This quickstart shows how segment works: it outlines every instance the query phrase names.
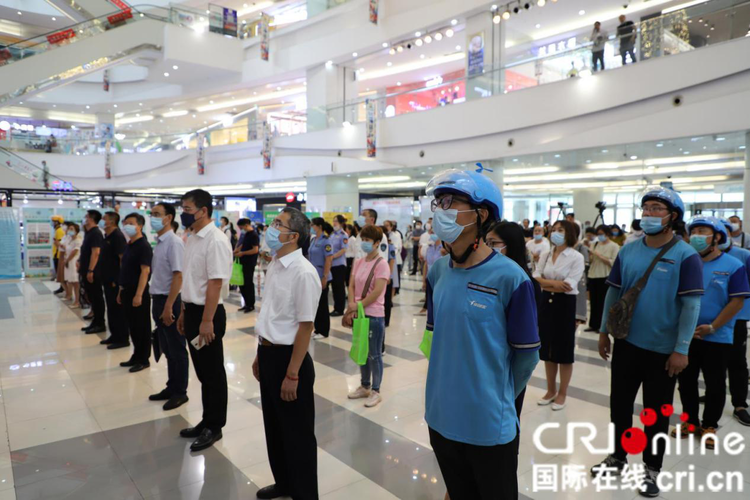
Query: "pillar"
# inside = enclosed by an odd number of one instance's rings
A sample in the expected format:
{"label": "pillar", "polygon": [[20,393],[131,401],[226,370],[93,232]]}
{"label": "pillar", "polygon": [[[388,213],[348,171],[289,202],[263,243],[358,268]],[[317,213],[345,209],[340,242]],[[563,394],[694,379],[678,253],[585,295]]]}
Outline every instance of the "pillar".
{"label": "pillar", "polygon": [[[505,33],[505,21],[498,24],[493,23],[492,19],[495,14],[487,10],[466,19],[465,39],[462,48],[466,55],[465,61],[466,89],[466,99],[470,100],[500,94],[504,88],[504,71],[498,70],[504,61]],[[474,66],[474,59],[472,55],[472,48],[478,45],[479,40],[483,40],[484,50],[482,61],[483,73],[470,76],[470,66]]]}
{"label": "pillar", "polygon": [[347,215],[348,223],[359,215],[359,196],[358,181],[356,177],[336,176],[316,176],[307,178],[307,211],[318,212],[322,213],[326,211],[337,212],[344,214],[349,213],[351,217]]}
{"label": "pillar", "polygon": [[[356,122],[352,111],[343,106],[344,101],[352,100],[358,96],[358,85],[352,70],[332,64],[328,64],[308,69],[306,73],[307,121],[307,132],[326,129],[330,126],[341,126],[344,121]],[[328,107],[333,107],[329,112]]]}
{"label": "pillar", "polygon": [[[573,190],[573,210],[577,219],[583,224],[588,220],[593,225],[599,213],[596,207],[596,203],[603,200],[603,188],[589,188],[587,189],[579,189]],[[601,223],[600,220],[597,224]]]}
{"label": "pillar", "polygon": [[750,147],[750,131],[747,131],[745,137],[745,165],[743,179],[744,194],[743,203],[743,226],[747,232],[750,222]]}

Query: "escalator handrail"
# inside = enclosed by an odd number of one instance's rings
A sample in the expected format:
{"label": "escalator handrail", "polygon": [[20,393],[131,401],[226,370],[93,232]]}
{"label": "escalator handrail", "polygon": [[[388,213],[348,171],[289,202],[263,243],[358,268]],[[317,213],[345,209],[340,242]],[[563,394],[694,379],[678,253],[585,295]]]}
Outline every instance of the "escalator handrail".
{"label": "escalator handrail", "polygon": [[[28,166],[39,171],[43,174],[44,173],[44,169],[36,165],[25,158],[13,152],[2,146],[0,146],[0,152],[4,153],[19,160],[23,162]],[[47,175],[52,178],[61,182],[67,182],[63,179],[48,172],[47,171]]]}

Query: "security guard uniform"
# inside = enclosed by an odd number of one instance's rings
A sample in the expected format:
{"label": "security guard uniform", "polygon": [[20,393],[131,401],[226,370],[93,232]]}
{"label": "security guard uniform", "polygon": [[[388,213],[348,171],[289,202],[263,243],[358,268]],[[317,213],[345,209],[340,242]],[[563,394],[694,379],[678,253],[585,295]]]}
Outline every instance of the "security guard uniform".
{"label": "security guard uniform", "polygon": [[[316,269],[320,278],[322,279],[326,258],[333,255],[334,251],[331,239],[323,232],[320,237],[313,237],[309,246],[308,255],[310,261]],[[328,301],[328,294],[329,284],[332,279],[332,274],[330,271],[326,278],[326,285],[322,290],[314,323],[314,332],[328,337],[330,329],[330,317]]]}

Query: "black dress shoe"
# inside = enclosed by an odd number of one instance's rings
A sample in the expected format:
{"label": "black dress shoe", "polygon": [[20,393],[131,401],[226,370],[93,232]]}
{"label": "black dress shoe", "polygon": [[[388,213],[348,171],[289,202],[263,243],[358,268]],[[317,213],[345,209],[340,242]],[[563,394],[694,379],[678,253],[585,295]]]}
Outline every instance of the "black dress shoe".
{"label": "black dress shoe", "polygon": [[271,485],[263,488],[256,492],[256,498],[263,500],[270,500],[286,496],[289,496],[275,485]]}
{"label": "black dress shoe", "polygon": [[584,329],[585,332],[596,332],[597,330],[593,328],[589,328],[591,327]]}
{"label": "black dress shoe", "polygon": [[59,288],[55,291],[52,293],[56,294],[60,294],[64,292],[64,289],[61,287]]}
{"label": "black dress shoe", "polygon": [[167,411],[175,409],[179,407],[188,402],[189,398],[186,396],[174,396],[167,401],[163,406],[163,410]]}
{"label": "black dress shoe", "polygon": [[214,432],[209,429],[203,429],[199,437],[191,444],[190,449],[193,452],[201,451],[210,447],[217,441],[223,437],[221,431],[217,432]]}
{"label": "black dress shoe", "polygon": [[113,343],[113,337],[111,336],[106,339],[101,341],[100,342],[101,345],[109,345]]}
{"label": "black dress shoe", "polygon": [[254,311],[256,309],[253,307],[246,307],[244,310],[245,313],[249,313]]}
{"label": "black dress shoe", "polygon": [[92,334],[103,333],[107,331],[106,327],[104,325],[101,325],[97,326],[92,326],[88,329],[84,330],[86,334]]}
{"label": "black dress shoe", "polygon": [[150,363],[146,362],[147,363],[137,363],[130,368],[129,371],[131,373],[135,373],[143,370],[150,367]]}
{"label": "black dress shoe", "polygon": [[197,426],[184,429],[180,431],[180,436],[184,438],[196,438],[200,436],[202,432],[205,428],[202,424],[198,424]]}
{"label": "black dress shoe", "polygon": [[330,317],[338,317],[343,316],[343,313],[338,311],[334,311],[330,313]]}
{"label": "black dress shoe", "polygon": [[131,367],[137,365],[135,364],[139,364],[132,358],[127,361],[119,363],[121,367]]}
{"label": "black dress shoe", "polygon": [[107,346],[107,350],[112,350],[129,347],[130,343],[128,342],[124,342],[126,343],[113,343]]}
{"label": "black dress shoe", "polygon": [[94,316],[93,312],[83,316],[84,321],[85,320],[91,320],[95,317]]}
{"label": "black dress shoe", "polygon": [[171,395],[170,391],[169,390],[165,388],[160,392],[156,394],[150,395],[148,399],[151,401],[166,401],[170,399]]}
{"label": "black dress shoe", "polygon": [[80,331],[85,332],[91,328],[92,328],[93,325],[90,324],[90,325],[85,326],[80,329],[82,330]]}

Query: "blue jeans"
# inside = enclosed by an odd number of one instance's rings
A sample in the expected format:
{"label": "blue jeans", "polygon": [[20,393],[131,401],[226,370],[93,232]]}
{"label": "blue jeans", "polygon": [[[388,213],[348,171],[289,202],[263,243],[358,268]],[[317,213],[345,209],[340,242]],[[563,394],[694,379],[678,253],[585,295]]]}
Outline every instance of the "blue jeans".
{"label": "blue jeans", "polygon": [[369,317],[369,349],[368,360],[366,364],[360,367],[361,373],[361,385],[366,388],[372,388],[372,390],[379,392],[383,374],[382,346],[385,334],[385,317]]}
{"label": "blue jeans", "polygon": [[176,327],[181,309],[181,300],[179,294],[173,306],[173,314],[176,321],[169,326],[165,326],[160,318],[167,299],[167,295],[152,295],[152,313],[157,332],[159,345],[168,365],[168,374],[167,389],[171,396],[185,396],[188,385],[189,357],[185,337],[179,334]]}

